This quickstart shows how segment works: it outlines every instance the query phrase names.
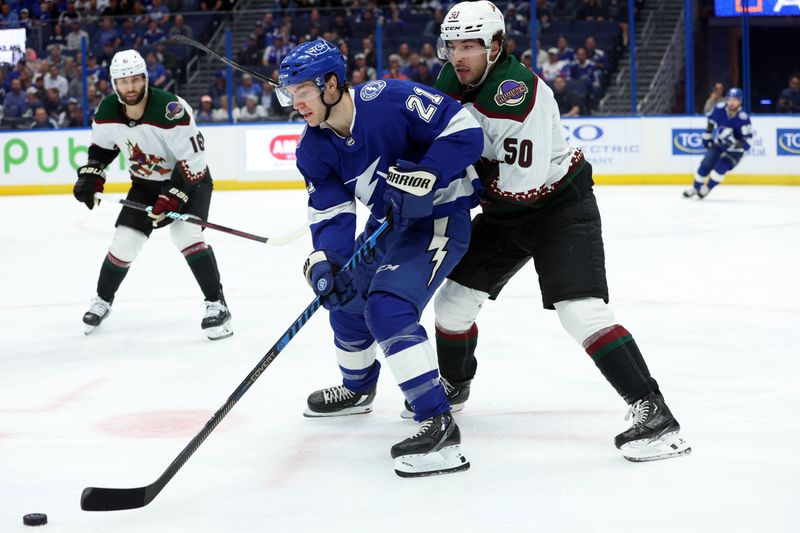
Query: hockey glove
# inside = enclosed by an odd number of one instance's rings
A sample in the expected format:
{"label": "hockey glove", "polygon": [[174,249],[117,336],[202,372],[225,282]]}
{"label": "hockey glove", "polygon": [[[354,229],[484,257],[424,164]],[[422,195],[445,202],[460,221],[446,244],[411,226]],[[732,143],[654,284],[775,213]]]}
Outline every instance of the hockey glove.
{"label": "hockey glove", "polygon": [[322,306],[330,311],[341,309],[356,296],[357,292],[353,284],[351,274],[346,270],[340,268],[347,260],[334,252],[317,250],[310,254],[304,265],[304,274],[308,283],[319,297]]}
{"label": "hockey glove", "polygon": [[706,148],[710,148],[714,143],[713,136],[711,132],[705,132],[701,134],[703,146]]}
{"label": "hockey glove", "polygon": [[106,179],[106,175],[102,166],[95,164],[88,164],[77,169],[78,177],[73,189],[73,194],[78,201],[84,203],[90,210],[100,202],[93,197],[96,192],[103,192]]}
{"label": "hockey glove", "polygon": [[188,195],[176,187],[171,187],[165,192],[160,194],[152,209],[148,214],[150,218],[154,219],[152,223],[153,227],[157,227],[159,223],[163,221],[167,212],[179,212],[188,202]]}
{"label": "hockey glove", "polygon": [[397,165],[389,168],[386,180],[387,186],[384,193],[384,200],[387,217],[396,231],[402,232],[408,229],[416,220],[430,216],[433,210],[433,191],[439,176],[430,169],[422,168],[408,161],[398,160]]}

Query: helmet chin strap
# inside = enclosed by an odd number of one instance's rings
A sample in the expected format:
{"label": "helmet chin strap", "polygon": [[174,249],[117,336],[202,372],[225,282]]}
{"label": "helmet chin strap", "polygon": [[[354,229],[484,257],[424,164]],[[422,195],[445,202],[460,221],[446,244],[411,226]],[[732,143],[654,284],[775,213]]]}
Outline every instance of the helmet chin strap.
{"label": "helmet chin strap", "polygon": [[491,46],[486,52],[487,65],[481,77],[476,84],[468,84],[468,87],[476,87],[481,85],[485,80],[489,73],[491,69],[500,57],[502,53],[502,48],[498,53],[494,60],[490,60],[491,54]]}
{"label": "helmet chin strap", "polygon": [[320,93],[320,98],[322,102],[326,109],[324,118],[322,122],[327,122],[330,116],[330,114],[334,106],[335,106],[342,100],[345,90],[343,85],[340,90],[339,98],[332,104],[327,104],[324,99],[324,92]]}

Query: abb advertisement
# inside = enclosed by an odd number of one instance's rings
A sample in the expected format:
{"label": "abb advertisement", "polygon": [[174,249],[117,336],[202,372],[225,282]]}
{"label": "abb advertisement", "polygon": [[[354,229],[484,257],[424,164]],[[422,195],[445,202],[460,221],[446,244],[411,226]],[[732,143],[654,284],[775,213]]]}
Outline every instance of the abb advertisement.
{"label": "abb advertisement", "polygon": [[[303,130],[303,125],[287,124],[258,128],[249,128],[245,131],[246,167],[247,172],[272,171],[295,171],[295,151]],[[284,177],[280,179],[288,179]]]}

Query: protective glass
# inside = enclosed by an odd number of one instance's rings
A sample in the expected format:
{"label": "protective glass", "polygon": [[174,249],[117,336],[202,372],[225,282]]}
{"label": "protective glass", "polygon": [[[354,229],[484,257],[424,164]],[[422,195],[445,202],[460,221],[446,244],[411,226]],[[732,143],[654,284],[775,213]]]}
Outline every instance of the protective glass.
{"label": "protective glass", "polygon": [[440,37],[437,42],[437,54],[440,59],[453,61],[462,58],[474,57],[485,54],[491,48],[484,45],[481,41],[473,39],[467,40],[451,40],[445,41]]}
{"label": "protective glass", "polygon": [[284,107],[292,106],[296,103],[308,102],[313,99],[318,99],[322,92],[312,81],[307,81],[302,83],[283,87],[276,88],[276,92],[280,104]]}

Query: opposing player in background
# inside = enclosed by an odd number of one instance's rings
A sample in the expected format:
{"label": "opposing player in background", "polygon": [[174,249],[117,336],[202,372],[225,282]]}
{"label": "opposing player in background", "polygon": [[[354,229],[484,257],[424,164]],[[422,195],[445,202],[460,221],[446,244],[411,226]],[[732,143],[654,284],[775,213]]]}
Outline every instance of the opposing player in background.
{"label": "opposing player in background", "polygon": [[231,315],[225,302],[214,252],[206,242],[199,226],[165,217],[166,212],[183,212],[207,219],[213,185],[204,152],[204,138],[197,128],[188,104],[178,96],[156,88],[148,87],[147,64],[136,50],[124,50],[115,54],[109,68],[114,93],[105,98],[97,109],[92,126],[92,142],[88,151],[88,163],[78,169],[78,179],[74,187],[74,196],[91,210],[97,202],[93,194],[103,191],[106,176],[105,169],[122,151],[126,149],[132,185],[126,197],[130,200],[154,206],[149,213],[123,207],[116,221],[116,230],[109,250],[102,264],[97,286],[97,294],[83,318],[87,335],[109,316],[117,290],[154,228],[170,225],[172,241],[184,256],[205,297],[205,315],[200,325],[208,338],[214,340],[232,335]]}
{"label": "opposing player in background", "polygon": [[626,420],[632,417],[632,427],[617,436],[614,442],[628,460],[640,461],[660,459],[690,452],[689,446],[681,436],[679,423],[672,415],[631,334],[616,319],[607,305],[608,297],[600,216],[593,190],[592,170],[580,150],[567,145],[552,89],[503,50],[505,24],[501,13],[490,1],[461,2],[450,9],[441,27],[440,57],[447,60],[435,86],[460,101],[481,124],[486,137],[481,164],[475,165],[484,188],[481,198],[482,213],[475,217],[469,249],[435,298],[436,335],[440,372],[448,384],[448,394],[454,409],[466,402],[477,365],[475,354],[478,336],[476,318],[485,300],[496,298],[505,285],[530,259],[534,259],[545,309],[555,309],[563,327],[585,350],[608,381],[630,406]]}
{"label": "opposing player in background", "polygon": [[[337,360],[342,374],[342,384],[311,393],[305,415],[318,418],[370,412],[381,365],[376,359],[376,345],[380,346],[396,380],[421,425],[416,434],[391,447],[397,474],[406,477],[461,471],[470,466],[460,451],[460,431],[452,416],[445,391],[439,379],[435,352],[418,320],[434,292],[467,249],[470,233],[470,208],[477,205],[480,183],[467,175],[466,168],[479,159],[484,139],[477,121],[457,103],[428,87],[399,80],[378,80],[352,88],[346,82],[346,63],[336,46],[320,39],[299,45],[280,63],[278,95],[283,106],[291,105],[308,123],[296,152],[298,168],[304,177],[309,195],[309,217],[314,249],[303,268],[307,280],[330,314]],[[388,215],[393,227],[378,243],[375,254],[351,273],[341,268],[363,238],[371,234]],[[362,235],[356,241],[356,198],[371,212]]]}
{"label": "opposing player in background", "polygon": [[723,181],[726,173],[736,167],[750,146],[749,141],[752,137],[751,122],[748,114],[742,110],[742,90],[734,87],[729,90],[726,96],[726,101],[718,103],[707,115],[708,121],[706,131],[702,135],[704,145],[707,149],[705,156],[700,165],[695,176],[693,187],[686,190],[683,194],[687,199],[697,196],[701,200]]}

